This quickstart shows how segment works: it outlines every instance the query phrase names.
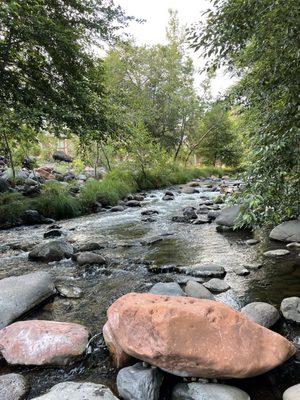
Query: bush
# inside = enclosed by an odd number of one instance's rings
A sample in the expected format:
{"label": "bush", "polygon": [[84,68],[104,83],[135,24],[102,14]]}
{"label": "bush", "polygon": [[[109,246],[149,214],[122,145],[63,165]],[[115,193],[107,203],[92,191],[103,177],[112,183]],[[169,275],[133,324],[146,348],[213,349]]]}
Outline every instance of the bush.
{"label": "bush", "polygon": [[43,215],[49,218],[60,219],[70,218],[78,216],[81,212],[80,203],[78,199],[74,197],[68,192],[68,188],[63,186],[57,182],[50,182],[43,186],[41,195],[37,198],[32,201],[32,207],[38,211]]}
{"label": "bush", "polygon": [[0,195],[0,226],[4,227],[8,227],[17,224],[28,207],[28,200],[24,196],[19,193],[4,193]]}

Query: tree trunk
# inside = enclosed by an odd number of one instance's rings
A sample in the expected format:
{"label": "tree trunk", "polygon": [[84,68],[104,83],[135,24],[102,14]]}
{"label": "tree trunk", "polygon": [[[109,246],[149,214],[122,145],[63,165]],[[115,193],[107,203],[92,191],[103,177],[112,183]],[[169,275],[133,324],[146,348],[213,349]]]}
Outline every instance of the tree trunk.
{"label": "tree trunk", "polygon": [[100,146],[104,156],[107,163],[108,170],[110,171],[112,170],[110,162],[106,152],[102,144],[102,141],[100,141]]}
{"label": "tree trunk", "polygon": [[12,152],[10,147],[9,144],[7,136],[5,132],[2,132],[2,135],[4,139],[5,144],[9,157],[10,161],[10,165],[12,169],[13,177],[14,181],[16,177],[14,162]]}

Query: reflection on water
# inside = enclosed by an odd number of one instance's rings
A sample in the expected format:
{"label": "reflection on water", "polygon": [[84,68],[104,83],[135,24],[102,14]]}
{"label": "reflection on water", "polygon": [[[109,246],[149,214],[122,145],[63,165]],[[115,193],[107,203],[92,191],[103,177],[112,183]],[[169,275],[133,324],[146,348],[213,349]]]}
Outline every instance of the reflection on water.
{"label": "reflection on water", "polygon": [[[172,215],[181,215],[183,207],[188,205],[195,206],[199,204],[200,194],[188,195],[176,194],[174,201],[161,201],[163,191],[153,191],[153,197],[148,196],[142,209],[157,209],[160,215],[154,215],[156,222],[146,223],[141,221],[141,209],[130,209],[120,213],[102,213],[61,222],[61,226],[68,232],[68,240],[78,243],[93,241],[106,244],[103,253],[110,260],[109,267],[79,267],[71,260],[46,264],[32,263],[27,260],[27,252],[10,250],[0,255],[0,278],[41,270],[49,271],[58,282],[71,283],[82,288],[84,292],[84,298],[75,300],[65,299],[57,296],[23,318],[38,318],[65,321],[79,322],[88,326],[93,334],[100,332],[106,318],[106,311],[110,304],[120,296],[131,291],[147,291],[153,282],[172,280],[175,276],[171,274],[156,275],[148,273],[145,264],[150,261],[157,265],[172,264],[192,267],[205,262],[212,262],[223,265],[227,272],[225,280],[230,284],[231,290],[216,297],[237,309],[251,301],[265,301],[278,306],[284,297],[296,296],[300,294],[300,263],[295,252],[286,258],[278,260],[265,259],[262,254],[266,249],[283,248],[284,244],[269,241],[262,235],[263,240],[256,246],[247,246],[243,241],[251,237],[250,232],[236,232],[216,233],[215,224],[193,225],[171,222]],[[19,367],[17,370],[27,375],[32,385],[30,399],[59,382],[72,379],[106,383],[113,387],[115,372],[110,364],[107,352],[101,340],[95,342],[94,352],[80,363],[68,368]],[[300,382],[300,366],[293,361],[264,376],[232,383],[244,389],[251,395],[251,400],[280,400],[284,389],[293,384]],[[0,232],[0,241],[2,246],[8,243],[18,243],[31,244],[42,240],[46,227],[42,226],[36,228],[26,227]],[[281,323],[275,328],[291,340],[300,334],[300,328],[286,323]],[[262,269],[254,270],[246,277],[239,276],[234,272],[246,264],[263,263]],[[153,244],[142,245],[141,240],[150,239],[158,236],[164,239]],[[216,193],[204,193],[212,198]],[[10,369],[3,366],[3,372]],[[167,391],[161,395],[166,396]]]}

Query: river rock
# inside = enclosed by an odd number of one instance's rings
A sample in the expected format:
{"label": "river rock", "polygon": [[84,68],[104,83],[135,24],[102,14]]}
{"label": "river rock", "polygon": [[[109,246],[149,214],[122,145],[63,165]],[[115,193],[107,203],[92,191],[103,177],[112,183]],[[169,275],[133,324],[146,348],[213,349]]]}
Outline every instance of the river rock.
{"label": "river rock", "polygon": [[164,201],[170,201],[174,200],[174,195],[172,194],[173,195],[165,194],[162,199]]}
{"label": "river rock", "polygon": [[50,230],[44,233],[44,238],[51,238],[58,237],[62,236],[62,231],[61,231],[57,229],[52,229],[54,230]]}
{"label": "river rock", "polygon": [[63,151],[56,151],[52,156],[53,159],[57,161],[61,161],[65,162],[70,163],[73,161],[72,157],[71,157],[68,155]]}
{"label": "river rock", "polygon": [[189,223],[189,221],[190,221],[188,217],[184,216],[173,216],[172,218],[172,222],[185,223]]}
{"label": "river rock", "polygon": [[291,298],[286,298],[282,301],[280,309],[284,317],[285,318],[290,321],[300,324],[300,298],[298,297],[289,297]]}
{"label": "river rock", "polygon": [[221,211],[219,210],[210,210],[209,212],[208,210],[207,217],[210,220],[214,220],[220,215]]}
{"label": "river rock", "polygon": [[300,221],[299,219],[297,220],[293,220],[284,222],[274,228],[270,233],[270,238],[274,240],[282,241],[287,242],[300,242]]}
{"label": "river rock", "polygon": [[61,284],[57,284],[56,287],[57,290],[60,296],[61,295],[62,297],[71,298],[80,298],[83,296],[83,292],[81,288],[73,286],[65,285]]}
{"label": "river rock", "polygon": [[202,299],[214,300],[214,296],[212,294],[205,286],[200,283],[190,280],[186,283],[185,292],[188,296],[197,298]]}
{"label": "river rock", "polygon": [[184,216],[191,220],[197,219],[197,215],[195,209],[192,207],[186,207],[183,211],[183,216]]}
{"label": "river rock", "polygon": [[284,392],[283,396],[283,400],[299,400],[300,398],[300,383],[289,388]]}
{"label": "river rock", "polygon": [[55,289],[53,281],[50,275],[46,272],[36,272],[24,275],[5,278],[0,281],[0,328],[3,328],[8,325],[21,315],[33,308],[55,293]]}
{"label": "river rock", "polygon": [[206,217],[198,217],[197,219],[193,221],[193,225],[200,225],[204,224],[209,223],[212,221]]}
{"label": "river rock", "polygon": [[185,296],[185,294],[178,283],[176,282],[169,282],[165,283],[160,282],[156,284],[150,289],[149,293],[157,295],[174,296]]}
{"label": "river rock", "polygon": [[82,383],[78,382],[62,382],[52,387],[49,392],[41,396],[35,398],[32,400],[119,400],[113,394],[110,389],[103,385],[87,382]]}
{"label": "river rock", "polygon": [[233,227],[235,224],[238,216],[241,210],[241,209],[239,205],[236,205],[232,206],[226,207],[222,209],[220,215],[216,218],[215,222],[219,225],[230,227]]}
{"label": "river rock", "polygon": [[77,256],[77,263],[80,265],[89,265],[93,264],[102,265],[106,263],[106,262],[105,258],[101,255],[93,252],[87,252],[80,252]]}
{"label": "river rock", "polygon": [[247,239],[245,243],[250,246],[256,245],[256,244],[260,243],[260,240],[256,239]]}
{"label": "river rock", "polygon": [[181,268],[181,271],[186,273],[186,274],[198,277],[209,278],[215,277],[222,278],[226,275],[226,272],[223,266],[217,264],[211,263],[206,263],[204,264],[200,264],[193,267],[185,267]]}
{"label": "river rock", "polygon": [[279,320],[280,316],[279,312],[275,307],[270,304],[263,302],[254,302],[250,303],[241,309],[241,312],[254,322],[267,328],[271,327]]}
{"label": "river rock", "polygon": [[213,292],[218,293],[224,292],[230,289],[230,286],[223,280],[217,278],[213,278],[206,282],[204,284],[205,287]]}
{"label": "river rock", "polygon": [[182,193],[187,194],[192,194],[199,193],[199,190],[194,187],[188,186],[183,186],[181,190]]}
{"label": "river rock", "polygon": [[287,255],[290,254],[289,250],[283,249],[277,249],[275,250],[271,250],[264,252],[264,256],[272,258],[275,257],[282,257]]}
{"label": "river rock", "polygon": [[300,249],[300,243],[298,242],[292,242],[290,243],[289,243],[285,246],[289,249],[296,249],[294,250]]}
{"label": "river rock", "polygon": [[105,249],[105,244],[101,244],[96,242],[87,242],[89,243],[80,244],[78,248],[78,252],[91,252],[103,249],[104,247]]}
{"label": "river rock", "polygon": [[212,383],[203,383],[193,382],[191,383],[180,383],[175,386],[172,393],[172,400],[250,400],[249,395],[245,392],[239,389],[232,386],[220,384]]}
{"label": "river rock", "polygon": [[130,200],[128,201],[124,204],[128,207],[141,207],[141,203],[137,200]]}
{"label": "river rock", "polygon": [[0,376],[0,400],[20,400],[24,399],[29,389],[26,379],[22,375],[14,373],[3,375]]}
{"label": "river rock", "polygon": [[73,247],[69,243],[64,240],[54,240],[48,242],[39,244],[35,246],[28,256],[29,260],[35,261],[48,262],[55,261],[59,261],[65,258],[71,258],[73,254]]}
{"label": "river rock", "polygon": [[22,216],[22,221],[23,219],[24,224],[28,225],[45,224],[50,224],[54,222],[54,220],[52,219],[46,218],[39,213],[38,211],[34,210],[26,210]]}
{"label": "river rock", "polygon": [[83,354],[88,343],[89,333],[86,327],[79,324],[39,320],[31,320],[27,321],[22,321],[14,323],[0,330],[0,352],[8,363],[14,365],[42,365],[47,364],[62,365],[66,365],[75,358]]}
{"label": "river rock", "polygon": [[113,207],[109,210],[112,212],[121,212],[125,210],[125,207],[121,205],[118,205]]}
{"label": "river rock", "polygon": [[108,309],[108,320],[103,329],[105,341],[118,367],[122,367],[131,356],[149,363],[175,375],[186,377],[221,378],[244,378],[262,374],[274,368],[284,362],[295,354],[295,348],[288,340],[276,333],[254,323],[240,313],[225,305],[215,301],[177,297],[159,296],[151,294],[130,293],[116,300]]}
{"label": "river rock", "polygon": [[143,210],[141,213],[141,215],[146,216],[151,216],[155,214],[159,214],[159,211],[157,210],[147,209],[149,210]]}
{"label": "river rock", "polygon": [[117,376],[117,386],[119,394],[124,400],[158,400],[159,396],[160,387],[162,383],[163,379],[163,375],[160,370],[156,367],[148,366],[143,363],[136,363],[135,365],[121,369]]}

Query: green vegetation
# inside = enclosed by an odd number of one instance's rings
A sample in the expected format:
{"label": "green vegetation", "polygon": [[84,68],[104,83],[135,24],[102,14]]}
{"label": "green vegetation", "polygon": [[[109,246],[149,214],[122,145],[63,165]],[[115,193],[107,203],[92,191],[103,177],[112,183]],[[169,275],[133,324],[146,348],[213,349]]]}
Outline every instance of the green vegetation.
{"label": "green vegetation", "polygon": [[18,193],[2,193],[0,196],[0,226],[4,227],[12,225],[18,223],[20,219],[28,207],[28,201],[22,194]]}

